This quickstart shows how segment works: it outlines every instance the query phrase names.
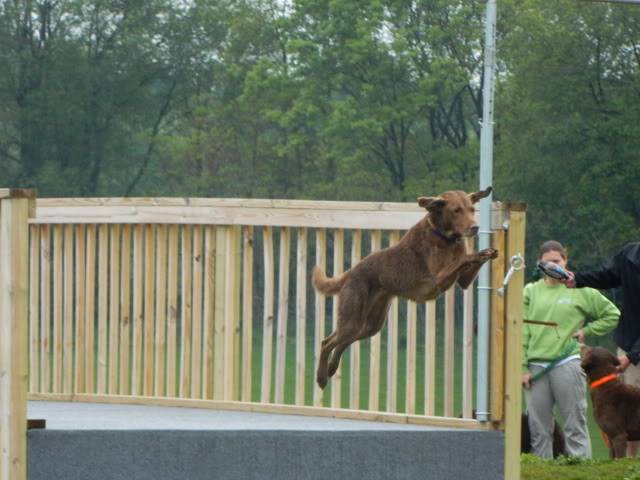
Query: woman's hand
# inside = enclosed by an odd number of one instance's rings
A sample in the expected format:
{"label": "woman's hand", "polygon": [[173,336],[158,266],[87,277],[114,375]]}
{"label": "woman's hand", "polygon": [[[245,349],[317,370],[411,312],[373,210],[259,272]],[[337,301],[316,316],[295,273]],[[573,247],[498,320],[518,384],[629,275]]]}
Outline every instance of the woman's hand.
{"label": "woman's hand", "polygon": [[563,279],[559,281],[564,284],[567,288],[576,288],[575,275],[574,273],[570,271],[565,269],[568,274],[569,274],[570,278],[568,279]]}
{"label": "woman's hand", "polygon": [[527,373],[522,376],[522,384],[525,389],[530,389],[531,387],[531,379],[532,375],[529,373]]}
{"label": "woman's hand", "polygon": [[571,336],[576,339],[579,343],[584,344],[585,339],[585,335],[582,329],[579,329]]}
{"label": "woman's hand", "polygon": [[618,373],[623,373],[628,367],[631,363],[630,359],[627,355],[623,355],[618,357],[620,364],[617,368]]}

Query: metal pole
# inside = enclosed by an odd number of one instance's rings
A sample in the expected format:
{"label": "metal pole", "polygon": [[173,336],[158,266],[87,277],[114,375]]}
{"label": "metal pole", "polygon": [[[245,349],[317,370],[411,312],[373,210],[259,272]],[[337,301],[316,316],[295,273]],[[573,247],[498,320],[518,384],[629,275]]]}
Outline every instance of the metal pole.
{"label": "metal pole", "polygon": [[[488,0],[486,14],[484,62],[483,109],[481,137],[480,168],[480,190],[492,185],[493,177],[493,122],[494,82],[496,62],[496,0]],[[486,263],[479,272],[478,287],[478,345],[476,415],[478,420],[484,422],[489,421],[488,400],[489,349],[490,311],[490,263]],[[492,194],[480,201],[480,220],[479,247],[480,251],[491,246],[491,216]]]}

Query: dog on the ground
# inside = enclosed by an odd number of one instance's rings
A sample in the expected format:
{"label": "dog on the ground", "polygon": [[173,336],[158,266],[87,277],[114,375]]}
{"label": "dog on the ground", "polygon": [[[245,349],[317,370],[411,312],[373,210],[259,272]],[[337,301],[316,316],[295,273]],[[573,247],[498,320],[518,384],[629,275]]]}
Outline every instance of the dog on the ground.
{"label": "dog on the ground", "polygon": [[617,367],[620,363],[617,357],[606,349],[601,347],[584,347],[581,352],[582,360],[581,364],[590,384],[590,390],[595,420],[608,441],[610,458],[622,458],[626,456],[627,441],[635,441],[640,439],[640,388],[625,384],[618,378]]}
{"label": "dog on the ground", "polygon": [[[553,439],[552,446],[553,458],[556,458],[562,455],[567,456],[566,446],[566,442],[563,430],[554,419]],[[532,449],[531,440],[531,434],[530,432],[527,413],[522,413],[521,420],[521,453],[531,453]]]}
{"label": "dog on the ground", "polygon": [[418,204],[427,211],[426,216],[409,230],[397,244],[369,255],[352,268],[336,278],[328,278],[317,265],[313,272],[313,284],[317,291],[325,295],[337,295],[339,300],[337,329],[322,341],[317,376],[317,384],[324,389],[328,380],[337,370],[342,353],[353,342],[375,335],[383,326],[392,299],[397,296],[422,303],[436,298],[456,283],[464,290],[472,283],[482,265],[486,262],[497,257],[498,253],[493,247],[474,253],[467,253],[464,237],[476,236],[479,228],[475,221],[475,203],[489,195],[491,191],[490,187],[482,191],[469,194],[462,191],[448,191],[436,197],[419,197]]}

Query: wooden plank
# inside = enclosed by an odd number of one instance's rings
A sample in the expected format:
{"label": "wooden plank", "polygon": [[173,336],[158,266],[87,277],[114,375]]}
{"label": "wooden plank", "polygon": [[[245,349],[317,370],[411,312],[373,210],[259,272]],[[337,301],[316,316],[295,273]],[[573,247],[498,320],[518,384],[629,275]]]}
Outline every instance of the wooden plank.
{"label": "wooden plank", "polygon": [[51,235],[51,229],[49,225],[43,225],[39,227],[40,231],[40,263],[41,267],[40,286],[41,295],[40,302],[40,334],[41,338],[40,349],[41,392],[51,392],[52,370],[52,353],[51,320]]}
{"label": "wooden plank", "polygon": [[97,393],[102,394],[107,392],[108,372],[108,319],[109,299],[108,295],[109,281],[108,263],[109,257],[109,225],[98,225],[98,284],[97,288],[98,296],[98,331],[97,338],[98,342],[97,363]]}
{"label": "wooden plank", "polygon": [[133,233],[133,283],[132,287],[133,295],[132,349],[131,390],[132,395],[139,395],[142,393],[143,381],[143,372],[142,368],[143,356],[143,343],[144,311],[143,307],[144,297],[144,230],[143,225],[135,225]]}
{"label": "wooden plank", "polygon": [[496,422],[502,422],[504,418],[504,375],[505,347],[504,343],[505,335],[505,302],[506,298],[498,293],[498,289],[501,288],[506,271],[505,240],[505,230],[495,230],[492,237],[492,247],[498,250],[498,257],[491,264],[491,318],[490,337],[492,342],[490,365],[490,403],[491,421]]}
{"label": "wooden plank", "polygon": [[121,257],[122,258],[121,271],[121,299],[119,323],[120,341],[119,380],[119,394],[126,395],[131,393],[131,358],[130,354],[132,326],[131,317],[131,283],[132,261],[131,253],[132,237],[132,229],[131,225],[122,225],[122,232]]}
{"label": "wooden plank", "polygon": [[[325,296],[315,290],[314,296],[315,304],[314,353],[314,366],[317,368],[319,360],[321,346],[321,342],[325,335],[325,325],[326,305]],[[326,229],[316,229],[316,241],[315,264],[324,271],[326,271]],[[314,380],[313,385],[313,406],[322,406],[323,391]]]}
{"label": "wooden plank", "polygon": [[193,330],[192,353],[191,362],[192,366],[191,387],[191,398],[203,398],[202,389],[203,351],[202,344],[203,318],[202,314],[203,302],[203,290],[204,254],[204,235],[203,226],[194,226],[193,267],[193,299],[192,306]]}
{"label": "wooden plank", "polygon": [[167,366],[167,382],[166,395],[170,397],[176,396],[177,390],[177,333],[178,311],[178,293],[179,271],[178,267],[179,245],[179,234],[177,225],[169,226],[168,237],[167,293]]}
{"label": "wooden plank", "polygon": [[226,247],[226,227],[216,227],[216,248],[215,271],[215,292],[214,315],[214,361],[213,365],[214,397],[215,400],[224,400],[224,362],[225,304],[226,290],[228,286],[225,271],[226,265],[225,261]]}
{"label": "wooden plank", "polygon": [[180,366],[180,389],[179,396],[185,398],[191,398],[191,362],[192,340],[192,267],[193,263],[192,226],[183,226],[182,231],[182,267],[181,274],[182,278],[181,287],[182,292],[181,319],[181,347],[180,351],[181,355]]}
{"label": "wooden plank", "polygon": [[75,361],[75,373],[74,392],[79,392],[84,393],[86,390],[86,298],[87,294],[86,289],[86,225],[75,225],[75,287],[76,291],[75,312],[76,323],[75,324],[75,344],[76,348]]}
{"label": "wooden plank", "polygon": [[413,415],[416,411],[416,383],[417,361],[417,305],[411,301],[407,301],[407,348],[406,371],[405,412]]}
{"label": "wooden plank", "polygon": [[[335,229],[334,235],[333,277],[337,277],[343,273],[344,269],[344,229]],[[343,357],[337,370],[331,379],[331,407],[336,408],[340,408],[341,404],[342,380],[343,365],[344,359]],[[332,296],[332,329],[334,332],[337,328],[339,315],[339,305],[338,296]]]}
{"label": "wooden plank", "polygon": [[285,380],[286,366],[287,332],[289,296],[289,282],[290,236],[290,232],[289,228],[285,227],[280,230],[279,259],[279,278],[277,312],[276,352],[275,389],[275,403],[284,403]]}
{"label": "wooden plank", "polygon": [[27,404],[29,356],[28,317],[28,285],[29,238],[27,221],[34,202],[30,199],[13,198],[0,200],[0,290],[0,479],[27,480],[27,457],[26,420]]}
{"label": "wooden plank", "polygon": [[[396,296],[392,301],[388,317],[387,324],[388,335],[387,338],[387,398],[386,409],[390,412],[397,412],[398,366],[398,341],[399,319],[399,302]],[[389,242],[390,246],[395,245],[400,239],[400,232],[393,230],[389,236]]]}
{"label": "wooden plank", "polygon": [[[371,337],[370,342],[370,362],[369,385],[369,410],[375,411],[379,411],[379,398],[380,376],[381,348],[381,334],[380,332]],[[380,230],[375,230],[371,232],[371,253],[381,249],[381,240],[382,236]]]}
{"label": "wooden plank", "polygon": [[[357,341],[350,346],[350,399],[349,404],[351,409],[358,409],[360,405],[360,361],[361,363],[360,341]],[[362,231],[360,230],[353,230],[352,235],[351,268],[352,268],[361,260]]]}
{"label": "wooden plank", "polygon": [[237,309],[235,308],[236,292],[235,288],[236,280],[237,235],[235,227],[228,227],[225,232],[225,270],[226,276],[225,280],[228,284],[228,288],[225,289],[224,312],[224,360],[223,381],[224,385],[223,396],[223,400],[234,400],[236,389],[235,361],[236,329],[236,319]]}
{"label": "wooden plank", "polygon": [[[473,354],[474,332],[474,298],[475,280],[468,288],[463,291],[463,328],[462,351],[462,414],[464,418],[473,418],[473,391],[474,387],[473,380]],[[467,248],[470,253],[475,250],[474,241],[473,237],[467,240]]]}
{"label": "wooden plank", "polygon": [[29,229],[29,392],[36,392],[40,390],[40,346],[39,323],[39,295],[40,273],[39,268],[40,228],[32,225]]}
{"label": "wooden plank", "polygon": [[214,348],[215,295],[215,283],[216,277],[215,273],[216,263],[216,232],[214,227],[210,226],[206,226],[204,232],[204,240],[205,244],[204,249],[204,283],[203,312],[203,363],[202,367],[203,387],[203,397],[212,400],[214,391],[213,376]]}
{"label": "wooden plank", "polygon": [[233,365],[234,385],[233,396],[232,400],[239,400],[241,393],[241,311],[242,267],[242,261],[240,253],[241,243],[241,226],[233,226],[232,229],[234,246],[233,259],[234,272],[233,275],[234,282],[233,287],[233,346],[234,350],[233,355],[234,362]]}
{"label": "wooden plank", "polygon": [[70,394],[73,390],[73,370],[74,330],[73,326],[74,298],[74,289],[73,282],[74,278],[73,263],[74,252],[73,251],[73,225],[64,225],[64,257],[63,261],[64,269],[63,275],[64,281],[63,304],[63,364],[63,391]]}
{"label": "wooden plank", "polygon": [[424,399],[425,397],[424,415],[435,415],[436,395],[436,364],[437,353],[436,314],[436,299],[425,303],[425,392]]}
{"label": "wooden plank", "polygon": [[444,416],[449,417],[454,417],[454,400],[455,350],[455,286],[452,286],[445,294],[445,321],[444,346]]}
{"label": "wooden plank", "polygon": [[96,350],[95,345],[95,314],[96,276],[97,226],[94,224],[87,225],[86,254],[86,290],[85,313],[85,391],[88,393],[95,393],[96,376],[95,367]]}
{"label": "wooden plank", "polygon": [[[512,276],[506,291],[505,357],[505,449],[504,470],[505,478],[520,478],[520,453],[522,391],[521,382],[522,330],[523,306],[524,269],[516,272]],[[525,211],[512,210],[510,214],[506,253],[507,262],[513,255],[521,254],[524,258],[525,248]]]}
{"label": "wooden plank", "polygon": [[270,403],[271,395],[271,377],[272,363],[273,321],[274,307],[273,303],[274,289],[274,271],[273,232],[271,227],[263,227],[264,269],[264,296],[263,339],[262,364],[261,393],[261,402],[266,403]]}
{"label": "wooden plank", "polygon": [[242,285],[242,325],[243,333],[242,354],[243,358],[242,365],[242,378],[241,397],[242,401],[251,401],[252,375],[253,307],[253,227],[249,226],[243,226],[243,262]]}
{"label": "wooden plank", "polygon": [[155,396],[165,396],[167,391],[166,382],[167,344],[166,336],[167,334],[167,225],[159,225],[156,230],[156,275],[155,281],[156,300],[155,316],[156,316],[154,373],[155,379]]}
{"label": "wooden plank", "polygon": [[148,396],[153,395],[154,389],[154,356],[155,324],[156,320],[155,313],[155,266],[156,262],[155,247],[155,226],[148,224],[144,226],[145,233],[144,248],[144,341],[143,368],[143,394]]}
{"label": "wooden plank", "polygon": [[307,311],[306,307],[307,297],[307,268],[308,232],[306,228],[300,228],[297,232],[296,276],[296,357],[295,380],[295,404],[300,405],[304,405],[305,401],[306,361],[306,317]]}
{"label": "wooden plank", "polygon": [[52,329],[53,335],[53,381],[52,392],[61,393],[63,386],[62,382],[63,372],[63,316],[64,312],[63,307],[63,225],[55,225],[53,229],[53,325]]}
{"label": "wooden plank", "polygon": [[109,317],[109,346],[108,393],[117,393],[119,389],[119,372],[118,368],[120,331],[119,330],[121,314],[120,315],[121,297],[121,288],[120,284],[121,266],[120,246],[121,240],[121,225],[110,225],[110,266],[109,273],[110,287],[109,294],[110,298]]}

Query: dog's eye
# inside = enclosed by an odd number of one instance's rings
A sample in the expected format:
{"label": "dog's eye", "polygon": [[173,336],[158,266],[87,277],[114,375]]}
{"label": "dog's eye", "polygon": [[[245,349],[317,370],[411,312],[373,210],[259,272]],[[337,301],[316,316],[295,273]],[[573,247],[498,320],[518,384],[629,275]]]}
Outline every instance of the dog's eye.
{"label": "dog's eye", "polygon": [[458,207],[453,211],[456,213],[461,213],[463,211],[462,207]]}

